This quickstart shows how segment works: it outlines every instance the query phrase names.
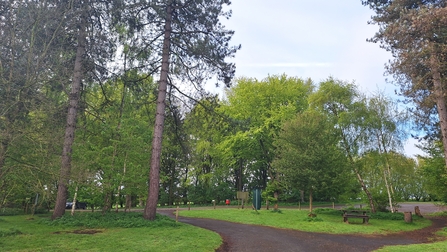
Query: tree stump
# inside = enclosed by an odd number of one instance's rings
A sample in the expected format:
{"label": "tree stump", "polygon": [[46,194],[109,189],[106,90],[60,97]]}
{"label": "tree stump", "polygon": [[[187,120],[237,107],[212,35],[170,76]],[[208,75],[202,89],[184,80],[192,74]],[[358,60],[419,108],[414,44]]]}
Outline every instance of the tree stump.
{"label": "tree stump", "polygon": [[420,217],[423,217],[420,211],[419,206],[415,206],[415,214]]}
{"label": "tree stump", "polygon": [[411,223],[412,221],[412,212],[404,212],[404,219],[406,223]]}

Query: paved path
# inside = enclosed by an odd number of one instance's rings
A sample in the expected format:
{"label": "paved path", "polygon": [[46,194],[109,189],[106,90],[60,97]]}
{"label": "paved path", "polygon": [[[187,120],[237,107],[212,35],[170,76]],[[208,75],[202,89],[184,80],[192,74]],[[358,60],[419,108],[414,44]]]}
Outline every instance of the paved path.
{"label": "paved path", "polygon": [[[390,235],[360,236],[362,235],[340,235],[316,233],[266,227],[262,226],[241,224],[209,219],[179,217],[179,221],[210,230],[219,233],[223,239],[224,243],[217,251],[251,252],[251,251],[262,252],[280,251],[284,252],[291,251],[298,252],[302,251],[323,252],[353,251],[360,252],[372,251],[386,245],[394,245],[420,243],[432,241],[434,237],[434,232],[446,226],[447,222],[447,218],[434,218],[432,227],[412,232],[408,232]],[[173,217],[173,208],[166,210],[159,210],[159,213]]]}

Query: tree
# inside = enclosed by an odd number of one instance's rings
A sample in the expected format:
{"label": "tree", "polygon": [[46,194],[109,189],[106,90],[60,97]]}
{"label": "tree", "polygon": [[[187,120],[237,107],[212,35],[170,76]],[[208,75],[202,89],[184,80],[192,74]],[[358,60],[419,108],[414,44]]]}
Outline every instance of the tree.
{"label": "tree", "polygon": [[[113,55],[115,46],[109,43],[112,41],[111,29],[109,25],[112,25],[111,18],[111,14],[115,13],[114,2],[109,3],[91,0],[92,1],[74,1],[68,4],[69,11],[65,16],[63,21],[65,34],[61,37],[74,37],[73,41],[60,41],[62,50],[60,52],[62,58],[67,57],[69,62],[73,62],[72,71],[71,86],[68,97],[68,106],[67,117],[61,161],[61,166],[58,184],[58,191],[54,211],[52,215],[52,219],[61,217],[65,212],[65,204],[67,197],[68,183],[70,178],[72,154],[72,148],[75,137],[75,132],[83,82],[93,78],[101,79],[108,73],[104,71],[105,66]],[[58,69],[58,71],[67,72],[67,69]],[[71,65],[64,62],[67,68]]]}
{"label": "tree", "polygon": [[394,192],[392,173],[391,159],[392,153],[390,153],[402,148],[402,140],[406,137],[402,128],[406,119],[405,115],[398,111],[397,105],[393,103],[390,99],[380,94],[368,99],[367,104],[369,112],[368,113],[369,115],[367,119],[368,131],[370,138],[370,144],[369,148],[374,151],[378,152],[378,156],[383,159],[384,164],[380,166],[383,173],[383,178],[388,196],[389,202],[389,209],[394,213],[394,205],[392,201]]}
{"label": "tree", "polygon": [[[0,44],[0,199],[8,194],[3,194],[8,186],[12,188],[11,179],[6,179],[9,173],[21,171],[22,167],[35,168],[40,166],[36,161],[35,156],[27,160],[21,160],[18,147],[30,140],[38,147],[40,142],[42,147],[52,146],[36,133],[45,131],[38,127],[45,118],[50,118],[54,108],[53,104],[45,91],[51,89],[52,73],[49,64],[57,53],[52,50],[62,29],[60,23],[61,19],[59,14],[65,11],[60,5],[53,6],[59,1],[1,1],[0,6],[0,33],[2,37]],[[29,149],[35,153],[39,150]],[[30,123],[39,123],[34,126]]]}
{"label": "tree", "polygon": [[[189,83],[191,89],[202,91],[202,84],[212,76],[217,74],[219,80],[229,85],[235,71],[234,64],[225,62],[225,58],[233,56],[240,47],[233,47],[228,44],[232,36],[233,32],[225,29],[219,20],[221,17],[228,18],[232,12],[224,12],[223,7],[230,4],[229,0],[210,1],[196,0],[183,1],[165,0],[163,1],[151,1],[136,7],[141,16],[136,15],[132,16],[129,22],[135,24],[135,28],[144,32],[140,33],[142,46],[146,52],[159,52],[159,54],[153,54],[147,65],[155,66],[150,72],[159,70],[160,74],[155,122],[150,165],[149,182],[147,203],[143,215],[145,219],[154,220],[156,216],[156,209],[159,195],[160,169],[160,163],[166,103],[166,95],[169,87],[181,90],[181,86],[175,86],[174,81],[179,80],[184,84]],[[145,29],[140,29],[144,26],[143,22],[147,24]]]}
{"label": "tree", "polygon": [[[303,111],[308,107],[307,98],[313,89],[313,83],[309,80],[303,80],[299,78],[289,77],[285,75],[270,76],[260,81],[255,79],[243,78],[238,79],[235,86],[226,91],[227,98],[220,110],[235,122],[235,133],[227,136],[220,145],[223,153],[227,154],[227,160],[233,160],[233,163],[228,165],[235,168],[241,178],[243,175],[252,179],[250,187],[258,187],[265,188],[268,182],[273,185],[279,183],[279,175],[271,165],[275,154],[275,148],[273,144],[274,138],[278,136],[280,130],[284,122],[292,118],[299,112]],[[275,198],[278,198],[279,191],[274,191]],[[241,184],[238,190],[243,189]]]}
{"label": "tree", "polygon": [[349,170],[346,169],[346,159],[342,149],[340,149],[338,144],[340,140],[339,132],[333,130],[334,125],[330,119],[325,115],[316,111],[309,110],[300,114],[295,118],[285,123],[283,129],[275,143],[278,150],[277,156],[272,166],[277,168],[287,183],[290,187],[300,189],[309,193],[310,205],[310,211],[312,214],[312,199],[314,193],[324,194],[326,198],[331,199],[337,198],[344,190],[347,180]]}
{"label": "tree", "polygon": [[235,132],[235,127],[232,127],[232,122],[221,111],[222,103],[216,95],[205,97],[195,103],[193,107],[185,116],[184,125],[188,140],[189,155],[187,177],[184,178],[184,185],[187,190],[187,196],[190,201],[206,203],[215,200],[226,199],[235,194],[236,189],[241,184],[228,164],[225,153],[218,147],[225,137],[231,135]]}
{"label": "tree", "polygon": [[428,152],[429,156],[427,157],[419,157],[420,167],[420,174],[422,174],[421,182],[426,182],[424,187],[431,198],[445,202],[447,202],[447,171],[445,170],[444,163],[443,149],[442,144],[438,141],[432,141],[423,148]]}
{"label": "tree", "polygon": [[447,98],[444,90],[446,81],[447,65],[447,9],[445,1],[433,0],[420,1],[416,0],[368,0],[361,2],[377,12],[371,23],[379,25],[380,29],[370,41],[380,43],[381,47],[392,53],[394,60],[390,62],[387,68],[387,72],[394,75],[401,93],[416,105],[415,112],[423,129],[429,129],[432,119],[431,115],[437,111],[439,127],[435,130],[441,132],[445,161],[447,170]]}
{"label": "tree", "polygon": [[79,104],[81,88],[81,83],[83,75],[83,68],[82,64],[85,52],[86,42],[86,17],[82,14],[79,29],[76,52],[71,89],[69,97],[69,105],[63,146],[60,176],[58,183],[58,190],[55,207],[52,215],[52,219],[62,217],[65,211],[68,188],[68,183],[70,176],[72,147],[74,140],[74,135],[76,126],[77,112]]}
{"label": "tree", "polygon": [[321,83],[317,91],[309,97],[309,101],[311,108],[324,112],[331,117],[335,125],[334,129],[340,132],[341,139],[340,143],[343,148],[348,159],[353,172],[356,176],[359,183],[366,195],[372,212],[375,212],[374,202],[371,194],[359,170],[356,162],[361,155],[365,148],[368,137],[367,131],[368,127],[366,119],[368,115],[365,102],[356,89],[354,84],[341,81],[331,78]]}
{"label": "tree", "polygon": [[[79,114],[78,125],[76,132],[76,137],[73,148],[73,174],[70,178],[70,190],[74,184],[80,185],[78,196],[84,196],[91,206],[102,207],[103,212],[109,211],[113,203],[120,203],[124,201],[122,197],[130,195],[146,198],[146,188],[144,180],[141,175],[144,171],[148,153],[151,132],[147,130],[148,121],[153,117],[155,109],[154,96],[155,85],[151,77],[140,75],[135,71],[128,71],[118,78],[109,80],[104,83],[90,83],[84,88],[82,97],[83,107]],[[87,174],[87,176],[76,176],[76,174]]]}

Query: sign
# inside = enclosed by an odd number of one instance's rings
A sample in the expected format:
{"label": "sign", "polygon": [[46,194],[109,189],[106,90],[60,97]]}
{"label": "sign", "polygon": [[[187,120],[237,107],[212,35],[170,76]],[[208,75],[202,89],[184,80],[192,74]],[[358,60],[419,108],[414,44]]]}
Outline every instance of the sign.
{"label": "sign", "polygon": [[248,201],[249,197],[249,193],[248,192],[238,191],[237,194],[237,199],[239,200],[243,200]]}

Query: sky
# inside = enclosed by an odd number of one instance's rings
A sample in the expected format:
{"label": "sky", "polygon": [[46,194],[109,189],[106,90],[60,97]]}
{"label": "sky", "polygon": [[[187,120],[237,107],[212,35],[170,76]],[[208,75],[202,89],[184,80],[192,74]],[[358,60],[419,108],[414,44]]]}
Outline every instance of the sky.
{"label": "sky", "polygon": [[[394,96],[394,90],[398,88],[386,80],[392,80],[392,76],[384,76],[385,65],[391,58],[391,54],[377,44],[365,41],[374,36],[379,27],[375,25],[366,24],[374,13],[367,7],[362,5],[360,0],[314,0],[310,1],[296,0],[233,0],[229,8],[233,11],[231,19],[224,21],[226,28],[235,31],[232,41],[233,45],[241,44],[242,48],[231,61],[236,62],[236,77],[247,77],[261,80],[270,75],[286,74],[291,77],[310,78],[317,83],[331,77],[356,84],[362,93],[368,95],[380,92]],[[414,146],[415,141],[411,139],[405,143],[404,149],[405,155],[410,156],[423,153]]]}

